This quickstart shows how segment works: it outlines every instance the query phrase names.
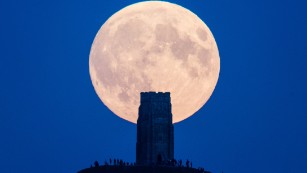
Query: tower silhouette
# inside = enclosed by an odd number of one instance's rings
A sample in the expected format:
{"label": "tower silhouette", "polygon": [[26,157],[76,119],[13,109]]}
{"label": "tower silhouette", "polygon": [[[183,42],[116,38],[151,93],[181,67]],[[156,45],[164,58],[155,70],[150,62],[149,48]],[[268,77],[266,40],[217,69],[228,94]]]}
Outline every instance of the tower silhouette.
{"label": "tower silhouette", "polygon": [[92,165],[88,168],[79,171],[78,173],[211,173],[202,168],[192,168],[192,163],[187,160],[185,166],[182,160],[178,160],[178,165],[176,159],[174,159],[174,128],[172,122],[172,110],[170,92],[142,92],[140,95],[140,99],[139,114],[137,122],[137,131],[136,154],[136,163],[128,163],[118,159],[105,161],[104,165],[99,165],[98,161],[95,161],[94,168]]}
{"label": "tower silhouette", "polygon": [[140,97],[139,116],[137,122],[137,133],[136,156],[136,161],[137,165],[153,165],[160,164],[163,162],[174,159],[174,128],[172,123],[171,100],[169,91],[165,93],[159,92],[141,92]]}

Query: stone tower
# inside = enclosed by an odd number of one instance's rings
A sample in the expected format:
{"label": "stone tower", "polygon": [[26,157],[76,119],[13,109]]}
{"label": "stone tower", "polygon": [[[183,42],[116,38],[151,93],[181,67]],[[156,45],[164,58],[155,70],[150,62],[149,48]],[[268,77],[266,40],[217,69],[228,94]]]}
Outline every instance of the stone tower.
{"label": "stone tower", "polygon": [[174,130],[172,122],[171,103],[170,93],[168,92],[164,93],[160,92],[159,93],[153,92],[142,92],[140,98],[139,116],[137,122],[137,133],[136,156],[136,161],[137,165],[153,165],[164,161],[169,160],[174,158]]}

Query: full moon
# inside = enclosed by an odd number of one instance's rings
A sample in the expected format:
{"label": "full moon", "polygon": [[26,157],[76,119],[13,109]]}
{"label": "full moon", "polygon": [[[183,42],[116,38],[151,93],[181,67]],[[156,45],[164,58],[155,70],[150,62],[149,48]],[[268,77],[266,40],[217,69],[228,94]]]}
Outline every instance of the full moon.
{"label": "full moon", "polygon": [[178,5],[171,3],[159,1],[145,1],[128,6],[115,13],[102,25],[95,38],[91,48],[89,63],[89,67],[92,83],[97,94],[102,101],[113,113],[122,118],[133,123],[137,123],[138,113],[138,109],[140,102],[140,92],[156,91],[157,92],[170,92],[172,105],[173,123],[179,122],[189,117],[199,110],[209,99],[216,85],[219,76],[220,66],[220,60],[217,46],[214,38],[211,32],[205,23],[196,15],[187,9]]}

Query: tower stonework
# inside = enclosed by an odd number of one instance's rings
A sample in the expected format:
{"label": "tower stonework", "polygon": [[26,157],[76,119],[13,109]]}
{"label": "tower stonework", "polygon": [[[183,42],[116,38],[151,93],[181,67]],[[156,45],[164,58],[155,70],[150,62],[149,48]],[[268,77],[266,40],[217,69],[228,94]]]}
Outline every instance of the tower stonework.
{"label": "tower stonework", "polygon": [[140,96],[139,116],[137,122],[137,133],[136,156],[136,161],[137,165],[154,165],[164,161],[170,160],[174,158],[174,129],[172,121],[171,103],[170,92],[161,93],[163,92],[142,92]]}

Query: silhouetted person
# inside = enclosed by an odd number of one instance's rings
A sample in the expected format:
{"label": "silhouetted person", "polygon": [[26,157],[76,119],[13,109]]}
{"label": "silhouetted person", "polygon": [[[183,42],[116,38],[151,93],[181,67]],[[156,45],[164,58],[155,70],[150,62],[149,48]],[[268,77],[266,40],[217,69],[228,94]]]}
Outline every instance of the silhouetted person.
{"label": "silhouetted person", "polygon": [[182,164],[182,160],[179,160],[179,165],[181,168]]}
{"label": "silhouetted person", "polygon": [[120,159],[119,165],[122,166],[123,165],[123,161],[121,160]]}
{"label": "silhouetted person", "polygon": [[192,169],[192,161],[190,164],[190,165]]}
{"label": "silhouetted person", "polygon": [[110,161],[110,165],[112,165],[112,159],[110,157],[109,163]]}
{"label": "silhouetted person", "polygon": [[186,162],[186,167],[189,168],[189,163],[190,163],[188,159]]}
{"label": "silhouetted person", "polygon": [[160,153],[157,158],[157,164],[160,165],[162,164],[162,157]]}
{"label": "silhouetted person", "polygon": [[99,167],[99,164],[97,160],[94,162],[94,166],[96,167]]}

